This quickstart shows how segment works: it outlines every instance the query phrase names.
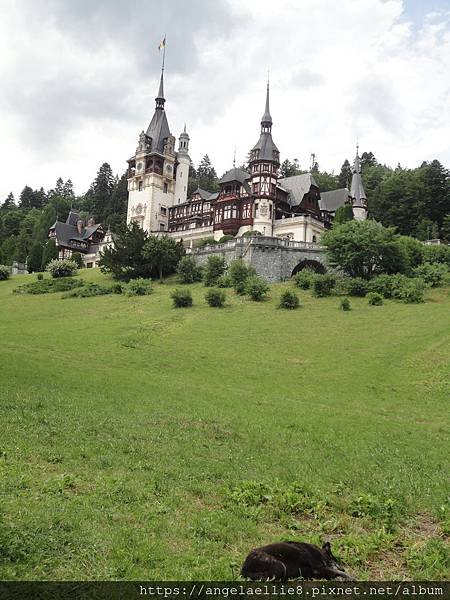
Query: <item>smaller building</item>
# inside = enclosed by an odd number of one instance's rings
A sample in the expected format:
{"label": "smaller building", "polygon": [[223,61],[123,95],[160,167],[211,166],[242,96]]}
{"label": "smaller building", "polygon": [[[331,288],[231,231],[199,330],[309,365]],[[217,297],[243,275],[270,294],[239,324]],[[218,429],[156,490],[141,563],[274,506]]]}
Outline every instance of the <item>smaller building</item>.
{"label": "smaller building", "polygon": [[112,243],[112,239],[110,231],[105,234],[101,224],[96,224],[93,218],[88,219],[86,223],[77,211],[71,209],[65,222],[57,221],[52,226],[49,231],[49,238],[54,239],[58,250],[58,259],[70,259],[74,253],[80,253],[82,257],[84,266],[89,268],[96,267],[100,257],[100,253],[108,243]]}

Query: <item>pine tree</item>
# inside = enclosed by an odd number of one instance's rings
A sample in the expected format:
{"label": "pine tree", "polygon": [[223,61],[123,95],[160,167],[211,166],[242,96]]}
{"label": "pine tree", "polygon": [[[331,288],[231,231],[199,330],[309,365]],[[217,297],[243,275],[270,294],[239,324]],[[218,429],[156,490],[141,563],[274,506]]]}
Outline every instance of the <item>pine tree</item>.
{"label": "pine tree", "polygon": [[27,185],[23,188],[23,189],[20,195],[19,202],[19,208],[26,209],[32,208],[33,206],[34,198],[34,194],[32,188]]}
{"label": "pine tree", "polygon": [[127,175],[125,172],[120,179],[116,182],[111,196],[110,213],[105,221],[105,225],[109,226],[115,232],[120,226],[125,225],[127,212],[128,198],[128,186]]}
{"label": "pine tree", "polygon": [[298,159],[294,158],[292,162],[288,159],[285,159],[281,165],[280,170],[280,177],[285,178],[297,175],[305,172],[301,171]]}
{"label": "pine tree", "polygon": [[0,210],[6,210],[8,209],[15,208],[15,202],[14,195],[11,191],[11,193],[9,193],[7,197],[3,203],[0,208]]}
{"label": "pine tree", "polygon": [[423,163],[419,170],[423,180],[425,196],[424,216],[432,222],[437,224],[439,229],[442,225],[443,220],[450,208],[450,173],[438,160],[434,160],[430,163]]}
{"label": "pine tree", "polygon": [[111,213],[112,194],[114,189],[115,183],[113,172],[109,164],[105,162],[103,163],[98,172],[96,178],[92,184],[91,189],[94,210],[93,211],[97,222],[101,223],[105,222],[107,218]]}
{"label": "pine tree", "polygon": [[210,191],[217,191],[219,188],[217,174],[212,164],[208,155],[206,154],[202,159],[197,170],[198,183],[198,187]]}
{"label": "pine tree", "polygon": [[29,272],[37,272],[41,271],[43,254],[43,246],[41,242],[35,241],[32,245],[28,256],[27,267]]}
{"label": "pine tree", "polygon": [[348,159],[346,159],[342,165],[340,173],[338,177],[338,184],[340,188],[346,188],[350,189],[351,182],[352,178],[352,168]]}

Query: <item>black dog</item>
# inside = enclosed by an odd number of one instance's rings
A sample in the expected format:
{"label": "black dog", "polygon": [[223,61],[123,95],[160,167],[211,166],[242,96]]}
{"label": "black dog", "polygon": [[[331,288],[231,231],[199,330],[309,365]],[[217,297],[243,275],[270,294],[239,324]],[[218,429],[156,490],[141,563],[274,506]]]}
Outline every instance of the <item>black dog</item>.
{"label": "black dog", "polygon": [[241,571],[242,577],[254,580],[266,580],[285,581],[301,577],[305,579],[333,579],[339,577],[351,579],[338,564],[331,551],[331,546],[329,542],[325,543],[322,548],[308,543],[288,541],[268,545],[252,550],[246,558]]}

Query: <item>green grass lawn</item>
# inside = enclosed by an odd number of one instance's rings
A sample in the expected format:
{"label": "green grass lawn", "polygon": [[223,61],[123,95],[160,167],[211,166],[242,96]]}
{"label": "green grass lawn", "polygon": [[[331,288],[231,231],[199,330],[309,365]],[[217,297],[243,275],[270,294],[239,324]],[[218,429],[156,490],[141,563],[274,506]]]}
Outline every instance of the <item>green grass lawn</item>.
{"label": "green grass lawn", "polygon": [[[227,308],[215,309],[206,306],[202,284],[193,285],[194,307],[174,310],[169,295],[175,283],[155,284],[153,295],[142,297],[111,296],[61,299],[61,294],[13,296],[12,289],[36,276],[21,276],[0,283],[0,391],[1,413],[0,464],[0,579],[228,579],[238,576],[239,567],[252,546],[283,539],[332,542],[334,551],[355,577],[437,579],[448,576],[449,463],[450,297],[448,288],[428,291],[426,304],[408,305],[388,301],[382,307],[368,307],[366,299],[352,299],[352,312],[342,312],[337,297],[318,299],[299,291],[303,306],[295,311],[276,310],[280,292],[291,284],[273,285],[270,300],[257,304],[227,291]],[[97,269],[80,273],[87,280],[107,280]]]}

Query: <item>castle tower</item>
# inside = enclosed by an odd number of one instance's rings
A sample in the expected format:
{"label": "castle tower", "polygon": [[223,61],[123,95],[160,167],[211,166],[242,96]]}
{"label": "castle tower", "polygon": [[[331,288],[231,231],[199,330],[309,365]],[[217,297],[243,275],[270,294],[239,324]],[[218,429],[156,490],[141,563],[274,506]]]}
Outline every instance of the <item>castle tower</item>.
{"label": "castle tower", "polygon": [[187,198],[188,181],[190,164],[192,163],[188,153],[189,151],[189,136],[186,131],[186,125],[183,132],[180,135],[177,156],[176,176],[175,189],[174,203],[178,204],[186,202]]}
{"label": "castle tower", "polygon": [[367,216],[367,198],[363,187],[361,175],[361,169],[359,153],[359,147],[357,144],[357,150],[352,171],[353,173],[350,193],[353,209],[353,213],[355,220],[366,220]]}
{"label": "castle tower", "polygon": [[164,65],[161,72],[159,88],[155,102],[155,109],[154,114],[146,132],[141,132],[135,154],[128,162],[128,185],[129,195],[127,217],[127,223],[136,222],[147,232],[168,231],[168,208],[174,204],[175,192],[175,167],[177,157],[175,151],[175,138],[171,135],[164,107],[165,102],[164,91]]}
{"label": "castle tower", "polygon": [[272,138],[271,130],[272,128],[272,120],[269,107],[269,81],[267,85],[265,110],[261,122],[261,133],[258,141],[251,151],[250,156],[251,187],[253,198],[253,229],[259,231],[262,235],[273,236],[273,225],[276,197],[276,188],[280,163],[279,160],[279,152]]}

